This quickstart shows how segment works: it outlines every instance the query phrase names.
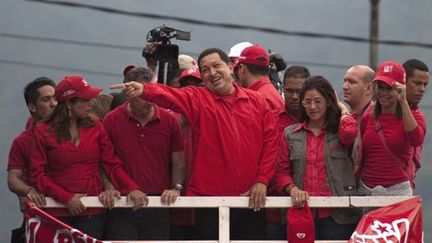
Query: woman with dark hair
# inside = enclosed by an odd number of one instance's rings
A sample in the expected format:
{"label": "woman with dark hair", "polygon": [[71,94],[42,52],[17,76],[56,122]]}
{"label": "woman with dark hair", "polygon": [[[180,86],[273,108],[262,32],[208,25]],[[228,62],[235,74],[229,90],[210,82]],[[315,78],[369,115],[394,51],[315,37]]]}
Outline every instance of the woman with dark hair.
{"label": "woman with dark hair", "polygon": [[[308,200],[309,196],[346,196],[355,194],[356,190],[353,169],[353,163],[348,155],[347,150],[353,143],[358,131],[355,119],[350,115],[346,107],[339,103],[334,90],[328,80],[321,76],[312,76],[306,79],[300,93],[301,105],[301,115],[298,123],[287,127],[284,132],[281,143],[281,157],[276,175],[276,189],[285,195],[290,195],[294,206],[301,206]],[[349,239],[359,219],[358,213],[351,209],[338,209],[322,208],[311,210],[314,217],[316,240],[344,240]]]}
{"label": "woman with dark hair", "polygon": [[424,115],[418,110],[412,111],[406,98],[405,73],[404,68],[397,62],[389,61],[381,64],[373,81],[375,90],[376,102],[375,106],[367,113],[363,117],[361,121],[362,147],[362,161],[360,169],[360,180],[359,191],[365,195],[388,196],[411,196],[413,192],[410,182],[414,173],[415,168],[410,164],[410,147],[422,146],[426,131]]}
{"label": "woman with dark hair", "polygon": [[112,145],[105,131],[97,118],[90,115],[93,100],[102,90],[91,86],[80,76],[67,76],[56,86],[55,93],[58,104],[46,122],[40,124],[35,128],[34,141],[31,151],[31,174],[37,188],[45,195],[53,198],[57,201],[66,205],[67,209],[46,209],[47,212],[68,224],[96,238],[100,238],[104,227],[105,209],[101,208],[85,208],[80,198],[84,196],[98,196],[105,207],[112,208],[115,196],[119,196],[120,192],[103,193],[103,186],[99,169],[101,165],[116,188],[134,202],[136,209],[143,206],[148,202],[145,194],[139,190],[139,186],[132,181],[121,166],[121,162],[114,154]]}

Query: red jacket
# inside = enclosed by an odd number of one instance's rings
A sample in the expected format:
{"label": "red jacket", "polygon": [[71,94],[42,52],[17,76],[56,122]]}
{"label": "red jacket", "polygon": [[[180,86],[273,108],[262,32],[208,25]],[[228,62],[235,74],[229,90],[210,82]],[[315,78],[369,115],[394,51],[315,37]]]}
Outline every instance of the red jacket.
{"label": "red jacket", "polygon": [[249,190],[252,185],[257,182],[268,184],[274,173],[274,167],[277,156],[277,132],[275,120],[265,100],[255,92],[244,89],[235,85],[235,92],[229,98],[233,98],[231,102],[223,97],[212,93],[205,87],[190,87],[179,89],[174,89],[163,85],[146,83],[142,97],[161,106],[183,114],[187,119],[191,127],[193,139],[196,146],[194,153],[192,167],[192,174],[187,189],[186,195],[233,196],[237,196]]}

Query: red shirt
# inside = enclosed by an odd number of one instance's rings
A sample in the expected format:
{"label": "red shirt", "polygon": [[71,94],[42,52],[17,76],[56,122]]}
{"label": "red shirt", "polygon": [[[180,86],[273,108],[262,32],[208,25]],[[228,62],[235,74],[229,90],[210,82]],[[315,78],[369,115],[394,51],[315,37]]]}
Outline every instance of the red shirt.
{"label": "red shirt", "polygon": [[275,87],[272,84],[270,80],[266,75],[252,84],[247,88],[256,91],[262,95],[267,101],[271,109],[275,114],[277,118],[278,114],[282,112],[284,105],[284,103],[282,97],[277,91]]}
{"label": "red shirt", "polygon": [[404,167],[410,156],[409,150],[412,145],[414,147],[422,145],[425,135],[425,119],[422,113],[418,111],[412,111],[418,125],[413,131],[405,132],[403,121],[396,118],[395,114],[381,114],[378,119],[382,128],[383,135],[389,148],[400,161],[395,161],[385,148],[375,129],[376,123],[373,117],[373,108],[370,112],[366,113],[362,118],[361,125],[363,154],[362,169],[360,179],[369,187],[374,187],[380,185],[386,187],[391,186],[409,179]]}
{"label": "red shirt", "polygon": [[[305,129],[306,133],[306,167],[302,189],[303,190],[308,192],[310,196],[332,196],[332,192],[327,180],[327,172],[325,160],[325,140],[326,128],[322,128],[318,136],[315,136],[312,131],[308,128],[306,122],[298,125],[295,130]],[[287,142],[285,136],[281,136],[281,157],[278,170],[276,174],[276,187],[281,193],[285,194],[285,188],[290,184],[295,184],[295,183],[292,177],[293,170],[289,159],[290,157]],[[340,143],[346,146],[350,146],[353,142],[358,131],[355,119],[350,116],[344,116],[340,123],[339,130],[339,137]],[[331,215],[331,209],[327,208],[317,209],[314,214],[319,218],[324,218]]]}
{"label": "red shirt", "polygon": [[9,152],[9,158],[7,168],[7,170],[14,169],[18,169],[22,171],[22,179],[27,185],[31,185],[29,175],[30,151],[33,140],[33,135],[34,127],[30,126],[27,130],[24,131],[14,139]]}
{"label": "red shirt", "polygon": [[[290,114],[286,111],[286,110],[279,114],[278,124],[278,129],[281,134],[283,134],[286,127],[298,123],[298,121]],[[281,217],[285,217],[285,215],[282,210],[275,208],[270,208],[266,209],[266,221],[270,223],[281,224]],[[275,185],[275,177],[273,177],[268,190],[268,195],[275,196],[281,195],[285,195],[285,193],[282,194],[276,190]],[[276,168],[278,167],[277,165]]]}
{"label": "red shirt", "polygon": [[[75,193],[84,193],[88,196],[98,196],[103,190],[99,169],[101,164],[106,173],[115,187],[125,194],[135,189],[139,188],[130,178],[121,166],[121,162],[118,157],[114,155],[114,150],[108,136],[100,123],[96,119],[94,127],[80,127],[80,141],[78,146],[74,145],[71,140],[64,140],[60,143],[58,143],[54,134],[49,131],[51,125],[47,123],[42,123],[37,125],[34,133],[34,140],[31,151],[31,176],[39,190],[47,196],[53,197],[57,201],[64,204],[71,200]],[[45,210],[56,216],[70,216],[68,209],[49,209]],[[99,208],[88,209],[83,215],[100,213],[103,209]]]}
{"label": "red shirt", "polygon": [[123,162],[123,166],[129,175],[140,187],[144,192],[159,196],[163,191],[172,187],[170,172],[171,153],[183,150],[183,143],[180,134],[178,122],[174,116],[164,109],[154,106],[154,115],[144,127],[129,113],[127,109],[129,102],[127,102],[108,113],[105,118],[103,124],[108,135],[114,147],[115,152]]}
{"label": "red shirt", "polygon": [[[416,146],[411,146],[409,159],[410,158],[411,159],[410,163],[414,164],[415,168],[415,172],[417,172],[419,168],[420,170],[421,164],[421,158],[423,147],[423,143],[422,145],[415,147]],[[424,113],[421,111],[417,105],[411,107],[411,111],[414,113],[420,113],[419,116],[423,116],[424,118]],[[426,124],[424,124],[424,133],[426,133]]]}
{"label": "red shirt", "polygon": [[279,114],[278,125],[279,130],[282,134],[284,132],[285,128],[296,123],[298,123],[297,119],[286,111],[283,111],[283,112]]}
{"label": "red shirt", "polygon": [[186,195],[231,196],[237,196],[249,190],[252,185],[257,182],[268,184],[274,173],[274,167],[277,156],[277,133],[275,120],[265,100],[255,92],[235,86],[234,98],[232,103],[213,93],[205,87],[188,87],[180,89],[174,89],[163,85],[145,83],[142,97],[161,106],[183,114],[187,119],[191,128],[196,147],[193,158],[192,174],[186,191]]}

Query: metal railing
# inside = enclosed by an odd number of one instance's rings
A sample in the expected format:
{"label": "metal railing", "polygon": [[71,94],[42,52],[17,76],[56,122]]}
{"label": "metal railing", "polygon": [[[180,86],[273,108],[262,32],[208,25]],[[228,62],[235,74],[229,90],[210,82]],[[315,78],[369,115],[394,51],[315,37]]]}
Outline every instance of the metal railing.
{"label": "metal railing", "polygon": [[[219,208],[219,240],[211,241],[174,241],[129,241],[132,242],[141,242],[172,243],[189,242],[212,243],[227,243],[231,242],[236,243],[254,243],[258,242],[277,243],[286,243],[287,241],[262,240],[256,241],[246,241],[238,240],[234,241],[230,240],[230,208],[248,208],[249,197],[179,197],[175,203],[169,206],[163,205],[160,200],[160,197],[150,196],[148,206],[146,207],[155,208]],[[414,198],[409,196],[384,196],[362,197],[310,197],[309,202],[309,207],[314,208],[341,208],[356,207],[360,208],[367,207],[381,207],[412,198]],[[291,197],[267,197],[265,208],[287,208],[292,207]],[[84,197],[80,199],[87,208],[98,208],[103,206],[97,197]],[[122,197],[116,201],[115,206],[119,208],[133,207],[132,203],[126,201],[126,197]],[[62,204],[58,203],[51,198],[47,198],[47,204],[45,208],[53,208],[66,207]],[[341,243],[347,241],[314,241],[318,243]]]}

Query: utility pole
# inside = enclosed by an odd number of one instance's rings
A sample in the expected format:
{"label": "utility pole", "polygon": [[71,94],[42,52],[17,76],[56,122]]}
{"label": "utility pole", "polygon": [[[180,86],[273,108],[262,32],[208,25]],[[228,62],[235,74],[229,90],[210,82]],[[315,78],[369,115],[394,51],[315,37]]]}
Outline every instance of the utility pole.
{"label": "utility pole", "polygon": [[378,47],[377,43],[378,37],[379,12],[379,4],[380,0],[370,0],[371,4],[371,11],[370,32],[370,59],[369,63],[370,67],[376,70],[377,66],[378,52]]}

